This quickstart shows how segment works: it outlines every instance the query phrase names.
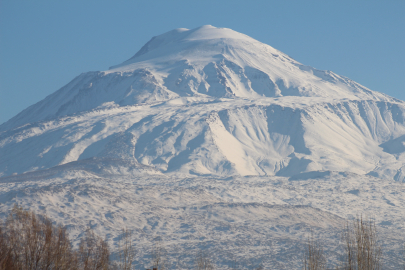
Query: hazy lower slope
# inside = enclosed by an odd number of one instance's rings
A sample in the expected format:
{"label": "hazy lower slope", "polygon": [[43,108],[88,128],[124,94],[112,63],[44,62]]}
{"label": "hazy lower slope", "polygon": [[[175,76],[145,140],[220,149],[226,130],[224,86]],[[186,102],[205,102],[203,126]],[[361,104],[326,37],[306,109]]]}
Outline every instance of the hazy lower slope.
{"label": "hazy lower slope", "polygon": [[88,225],[98,234],[106,237],[114,250],[121,229],[125,227],[133,232],[136,251],[136,269],[145,269],[151,266],[151,249],[153,240],[157,237],[163,240],[163,246],[168,251],[169,269],[189,269],[194,267],[196,253],[200,248],[206,250],[218,269],[229,269],[236,262],[239,269],[251,269],[260,265],[267,269],[302,269],[302,256],[308,236],[312,233],[323,244],[331,268],[340,259],[343,249],[340,242],[342,229],[346,221],[361,213],[365,216],[374,216],[383,249],[383,269],[400,269],[402,263],[404,236],[404,216],[405,202],[403,194],[405,186],[392,180],[382,181],[376,177],[333,172],[320,175],[303,175],[289,179],[284,177],[230,177],[226,178],[204,177],[186,178],[158,176],[119,176],[122,172],[103,174],[95,167],[91,170],[70,166],[52,172],[35,172],[0,179],[0,216],[2,219],[15,202],[21,206],[49,216],[58,223],[66,225],[70,235],[76,244]]}

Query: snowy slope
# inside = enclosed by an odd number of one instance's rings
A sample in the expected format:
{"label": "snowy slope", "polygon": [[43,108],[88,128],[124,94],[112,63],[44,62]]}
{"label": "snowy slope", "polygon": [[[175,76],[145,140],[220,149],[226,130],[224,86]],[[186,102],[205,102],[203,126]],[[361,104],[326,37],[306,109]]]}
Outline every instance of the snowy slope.
{"label": "snowy slope", "polygon": [[153,38],[133,57],[107,71],[83,73],[58,91],[23,111],[0,127],[0,176],[47,168],[92,157],[106,157],[117,158],[154,167],[164,173],[227,175],[291,175],[308,171],[337,170],[376,175],[403,180],[401,151],[393,153],[380,146],[405,135],[404,122],[404,102],[370,90],[348,79],[327,71],[321,71],[301,64],[271,47],[230,29],[203,26],[192,30],[177,29]]}
{"label": "snowy slope", "polygon": [[187,175],[272,175],[289,176],[310,171],[347,171],[363,174],[371,173],[386,178],[403,179],[398,175],[403,165],[402,149],[395,146],[395,151],[389,147],[405,134],[404,116],[405,108],[402,103],[392,103],[380,101],[328,101],[316,98],[289,97],[267,100],[224,99],[220,100],[187,98],[181,98],[161,103],[119,107],[120,106],[104,107],[78,114],[30,124],[3,132],[0,136],[1,155],[0,168],[4,175],[48,168],[93,157],[122,159],[152,167],[164,173]]}
{"label": "snowy slope", "polygon": [[16,203],[40,213],[46,214],[56,221],[68,226],[71,239],[77,240],[88,225],[98,234],[105,236],[114,248],[121,229],[125,227],[134,232],[136,255],[136,270],[151,267],[150,250],[155,237],[161,238],[168,253],[169,269],[194,269],[195,254],[200,248],[207,250],[218,269],[229,269],[233,262],[238,263],[238,269],[251,269],[262,264],[265,269],[302,269],[302,256],[308,236],[312,233],[323,245],[331,266],[339,260],[343,250],[340,241],[341,234],[346,218],[351,219],[360,213],[364,216],[375,217],[379,236],[383,241],[384,269],[401,269],[404,236],[405,185],[392,180],[383,181],[375,177],[332,172],[321,175],[303,175],[294,178],[276,177],[237,177],[221,178],[205,177],[187,178],[154,176],[124,177],[117,175],[102,175],[96,171],[71,170],[67,168],[56,173],[47,174],[36,172],[0,179],[0,210],[1,218]]}
{"label": "snowy slope", "polygon": [[[121,227],[128,227],[136,232],[138,255],[137,267],[148,267],[148,245],[157,235],[165,239],[173,261],[178,257],[190,267],[196,247],[209,247],[219,265],[225,268],[235,255],[238,262],[253,260],[250,268],[261,263],[272,269],[298,269],[301,261],[299,254],[311,229],[325,242],[326,248],[336,262],[341,227],[344,222],[360,213],[375,216],[379,229],[387,240],[386,246],[392,254],[398,255],[404,221],[403,183],[405,179],[405,102],[371,90],[333,72],[318,70],[299,63],[276,49],[230,29],[203,26],[195,29],[177,29],[153,38],[130,59],[105,71],[83,73],[64,87],[18,114],[0,127],[0,214],[4,215],[15,202],[37,210],[68,226],[72,237],[76,239],[87,224],[114,243]],[[387,269],[396,269],[398,261],[387,262]],[[185,268],[172,261],[173,268]]]}

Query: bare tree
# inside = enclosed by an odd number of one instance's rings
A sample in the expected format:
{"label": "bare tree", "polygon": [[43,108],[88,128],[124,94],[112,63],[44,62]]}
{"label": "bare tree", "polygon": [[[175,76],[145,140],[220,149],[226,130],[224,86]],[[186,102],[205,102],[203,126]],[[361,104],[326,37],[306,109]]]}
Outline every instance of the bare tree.
{"label": "bare tree", "polygon": [[213,270],[214,268],[214,266],[207,251],[201,250],[201,249],[197,251],[196,258],[196,270]]}
{"label": "bare tree", "polygon": [[313,233],[311,233],[311,237],[308,237],[308,240],[303,259],[304,265],[303,269],[306,270],[322,270],[326,269],[326,259],[324,255],[322,246],[321,245],[318,241],[314,239]]}
{"label": "bare tree", "polygon": [[98,237],[90,230],[86,231],[86,236],[82,240],[78,251],[74,251],[70,242],[66,228],[53,225],[51,220],[47,217],[37,215],[32,211],[23,210],[22,208],[15,205],[8,216],[5,222],[0,224],[0,270],[68,270],[72,269],[89,270],[105,270],[109,268],[109,250],[107,242]]}
{"label": "bare tree", "polygon": [[344,270],[381,270],[381,262],[382,250],[377,236],[377,232],[375,222],[370,219],[365,220],[361,217],[353,221],[351,226],[347,223],[344,230],[343,237],[345,245],[345,255],[343,263]]}
{"label": "bare tree", "polygon": [[403,269],[405,270],[405,246],[404,244],[403,251],[403,266],[404,264]]}
{"label": "bare tree", "polygon": [[132,232],[127,229],[123,229],[120,237],[118,243],[118,258],[119,256],[118,268],[121,270],[131,270],[135,255],[135,250],[133,246],[132,239]]}
{"label": "bare tree", "polygon": [[403,244],[401,252],[400,258],[399,260],[401,265],[402,265],[401,269],[405,270],[405,244]]}
{"label": "bare tree", "polygon": [[31,211],[26,211],[15,205],[11,211],[2,230],[4,231],[2,236],[3,242],[8,254],[4,259],[12,261],[12,264],[5,268],[10,269],[72,269],[72,265],[71,261],[74,261],[74,254],[65,228],[61,226],[53,226],[51,220],[45,216],[39,216]]}
{"label": "bare tree", "polygon": [[7,237],[5,232],[4,231],[3,226],[0,226],[0,270],[12,269],[16,268],[14,266],[12,255],[12,249],[9,245],[7,241]]}
{"label": "bare tree", "polygon": [[239,268],[238,266],[239,266],[235,258],[234,259],[234,255],[231,253],[229,253],[230,258],[230,262],[229,267],[230,269],[235,270]]}
{"label": "bare tree", "polygon": [[26,211],[15,205],[11,211],[5,223],[0,226],[0,269],[62,269],[75,269],[75,254],[72,250],[70,242],[65,228],[61,226],[54,226],[49,218],[45,216],[39,216],[31,211]]}
{"label": "bare tree", "polygon": [[102,239],[103,238],[97,236],[90,228],[86,230],[85,238],[81,240],[78,253],[79,263],[80,269],[87,270],[107,270],[109,267],[109,259],[110,253],[109,248],[107,242]]}
{"label": "bare tree", "polygon": [[165,270],[167,267],[167,252],[163,245],[162,240],[159,238],[158,238],[154,240],[152,248],[152,266],[158,270]]}

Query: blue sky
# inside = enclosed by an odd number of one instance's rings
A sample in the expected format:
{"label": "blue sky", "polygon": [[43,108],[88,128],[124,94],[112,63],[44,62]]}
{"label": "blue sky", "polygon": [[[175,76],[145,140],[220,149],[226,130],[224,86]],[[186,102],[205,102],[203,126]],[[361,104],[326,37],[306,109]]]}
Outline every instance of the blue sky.
{"label": "blue sky", "polygon": [[320,69],[330,70],[359,82],[369,88],[405,100],[405,0],[379,1],[325,1],[269,1],[244,1],[240,0],[224,1],[182,1],[176,0],[154,1],[125,1],[121,0],[109,1],[94,0],[44,1],[1,0],[0,5],[0,123],[4,122],[25,108],[37,102],[60,88],[82,72],[104,70],[131,57],[152,37],[176,28],[193,28],[208,24],[218,27],[226,27],[248,35],[285,53],[302,63]]}

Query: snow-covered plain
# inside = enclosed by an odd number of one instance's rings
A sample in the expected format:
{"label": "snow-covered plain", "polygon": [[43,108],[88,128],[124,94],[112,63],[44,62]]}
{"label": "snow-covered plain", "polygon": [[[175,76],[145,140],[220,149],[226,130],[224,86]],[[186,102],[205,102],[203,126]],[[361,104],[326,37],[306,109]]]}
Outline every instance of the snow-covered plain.
{"label": "snow-covered plain", "polygon": [[368,89],[349,79],[328,71],[322,71],[299,63],[278,50],[230,29],[203,26],[192,30],[177,29],[151,39],[134,57],[106,71],[81,74],[64,87],[23,111],[0,127],[0,208],[3,215],[15,203],[48,215],[55,220],[68,226],[73,239],[77,239],[88,224],[113,243],[123,226],[135,231],[137,250],[137,267],[147,267],[149,250],[153,238],[161,236],[170,255],[172,268],[183,268],[190,265],[197,247],[209,249],[219,267],[225,268],[233,261],[274,269],[296,269],[300,265],[303,245],[311,230],[323,241],[332,261],[338,260],[340,232],[345,221],[361,213],[375,218],[387,251],[386,269],[396,269],[404,239],[405,206],[403,197],[405,173],[405,102]]}

